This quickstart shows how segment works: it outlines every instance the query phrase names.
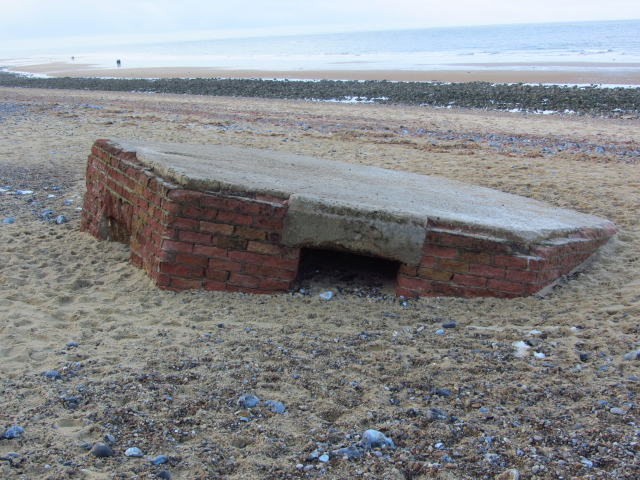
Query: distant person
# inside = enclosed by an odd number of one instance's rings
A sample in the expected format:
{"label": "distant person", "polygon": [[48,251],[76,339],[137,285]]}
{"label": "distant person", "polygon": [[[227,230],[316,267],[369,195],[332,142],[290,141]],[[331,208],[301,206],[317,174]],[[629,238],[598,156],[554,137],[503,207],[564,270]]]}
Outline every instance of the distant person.
{"label": "distant person", "polygon": [[74,61],[75,59],[74,55],[73,57],[72,55],[71,60]]}
{"label": "distant person", "polygon": [[118,58],[116,62],[117,66],[117,67],[121,67],[121,60],[119,59]]}

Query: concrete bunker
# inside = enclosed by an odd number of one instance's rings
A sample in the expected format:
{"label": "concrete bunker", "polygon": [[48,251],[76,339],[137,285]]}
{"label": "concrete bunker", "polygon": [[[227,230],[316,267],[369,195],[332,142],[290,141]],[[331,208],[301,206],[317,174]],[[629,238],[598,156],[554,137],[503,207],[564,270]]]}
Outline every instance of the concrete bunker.
{"label": "concrete bunker", "polygon": [[616,225],[606,219],[554,207],[541,202],[485,188],[444,179],[271,151],[215,146],[198,146],[123,140],[97,140],[88,159],[82,228],[96,237],[128,242],[131,247],[131,262],[145,271],[160,288],[174,290],[193,289],[270,294],[289,291],[294,287],[302,260],[320,250],[331,250],[387,260],[396,272],[395,294],[406,296],[447,296],[512,298],[538,293],[581,266],[618,231]]}

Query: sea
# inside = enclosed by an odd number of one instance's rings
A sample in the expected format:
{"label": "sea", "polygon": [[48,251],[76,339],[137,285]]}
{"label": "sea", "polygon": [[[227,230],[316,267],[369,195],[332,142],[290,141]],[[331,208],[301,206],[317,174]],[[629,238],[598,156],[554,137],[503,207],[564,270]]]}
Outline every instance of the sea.
{"label": "sea", "polygon": [[161,42],[90,46],[77,45],[73,47],[21,50],[18,44],[13,51],[0,51],[0,66],[19,66],[62,61],[94,65],[98,68],[114,68],[118,58],[124,68],[179,67],[208,67],[217,69],[283,71],[308,70],[394,70],[419,71],[423,70],[522,69],[523,65],[542,64],[548,69],[634,68],[637,72],[640,65],[640,20],[615,21],[574,22],[452,27],[303,35],[291,35],[245,38],[208,39],[193,41],[172,41],[170,37]]}

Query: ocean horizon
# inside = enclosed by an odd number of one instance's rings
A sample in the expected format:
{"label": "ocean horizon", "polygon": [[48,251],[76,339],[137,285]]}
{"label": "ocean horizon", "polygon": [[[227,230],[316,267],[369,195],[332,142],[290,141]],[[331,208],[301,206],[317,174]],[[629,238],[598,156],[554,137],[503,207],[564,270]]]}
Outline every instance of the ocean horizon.
{"label": "ocean horizon", "polygon": [[0,67],[15,67],[60,62],[88,65],[98,69],[113,69],[119,59],[123,68],[202,67],[224,70],[288,71],[305,70],[382,70],[405,71],[472,70],[521,70],[525,68],[572,71],[603,69],[639,71],[640,65],[640,19],[614,21],[576,22],[427,28],[382,31],[199,40],[195,41],[173,41],[116,45],[84,46],[0,52]]}

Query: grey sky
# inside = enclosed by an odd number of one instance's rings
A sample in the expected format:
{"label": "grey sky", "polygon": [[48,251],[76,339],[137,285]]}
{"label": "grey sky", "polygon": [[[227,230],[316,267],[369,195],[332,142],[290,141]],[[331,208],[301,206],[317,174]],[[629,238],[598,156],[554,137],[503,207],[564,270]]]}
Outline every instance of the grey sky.
{"label": "grey sky", "polygon": [[173,39],[210,38],[228,36],[252,36],[297,33],[316,33],[361,30],[491,24],[628,19],[640,19],[640,0],[501,0],[486,2],[475,0],[444,1],[440,0],[214,0],[112,0],[100,2],[89,0],[0,0],[3,26],[0,30],[0,50],[14,50],[77,43],[80,36],[87,43],[101,43],[109,35],[109,44],[115,37],[129,43],[132,37],[153,34],[150,38],[154,42],[161,38]]}

